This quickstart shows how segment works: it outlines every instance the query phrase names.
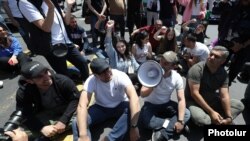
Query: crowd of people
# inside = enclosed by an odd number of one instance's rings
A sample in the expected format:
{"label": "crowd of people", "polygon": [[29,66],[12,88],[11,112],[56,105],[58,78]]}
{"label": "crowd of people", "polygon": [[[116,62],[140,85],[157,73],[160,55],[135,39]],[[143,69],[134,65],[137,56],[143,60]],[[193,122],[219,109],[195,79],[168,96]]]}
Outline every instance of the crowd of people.
{"label": "crowd of people", "polygon": [[[16,93],[16,110],[21,111],[23,120],[17,129],[5,132],[14,141],[36,140],[41,141],[57,140],[61,134],[68,131],[73,132],[73,141],[91,141],[91,127],[99,125],[108,120],[115,119],[115,123],[110,132],[100,140],[105,141],[121,141],[128,138],[132,141],[140,140],[140,129],[147,129],[152,131],[152,141],[165,141],[173,138],[188,130],[188,123],[192,122],[199,127],[206,125],[230,125],[234,124],[233,120],[247,107],[239,99],[230,99],[229,87],[245,63],[249,61],[250,33],[245,31],[250,31],[250,0],[237,0],[232,6],[230,11],[226,11],[228,15],[220,24],[218,37],[213,46],[209,47],[203,43],[206,37],[206,24],[207,0],[147,0],[145,6],[142,0],[85,0],[89,11],[92,42],[90,43],[83,25],[78,24],[75,17],[71,12],[76,0],[66,0],[66,8],[62,10],[57,0],[2,0],[7,14],[18,29],[32,55],[23,54],[23,48],[17,38],[15,38],[0,17],[0,71],[15,72],[21,75],[18,82],[19,86]],[[162,78],[158,84],[152,87],[145,86],[137,79],[138,67],[149,60],[153,60],[160,65],[163,71]],[[181,43],[177,45],[177,37],[174,26],[178,23],[177,18],[179,6],[185,6],[182,21]],[[79,78],[84,88],[80,93],[67,67],[67,61],[71,62],[79,72]],[[31,60],[34,55],[42,55],[51,66],[47,66],[40,62]],[[90,53],[96,53],[97,57],[91,61],[85,56]],[[125,26],[129,32],[129,42],[125,38]],[[228,4],[231,0],[223,0],[221,4]],[[177,101],[170,98],[176,92]],[[224,69],[229,63],[229,73]],[[182,76],[186,77],[186,85],[185,87]],[[139,98],[144,102],[141,106]],[[212,9],[210,4],[208,9]]]}

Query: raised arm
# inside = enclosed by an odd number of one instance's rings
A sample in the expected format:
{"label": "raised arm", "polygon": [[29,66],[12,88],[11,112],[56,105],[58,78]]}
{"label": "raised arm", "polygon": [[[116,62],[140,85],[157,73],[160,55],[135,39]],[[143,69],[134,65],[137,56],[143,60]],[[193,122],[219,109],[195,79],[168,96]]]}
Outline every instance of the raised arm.
{"label": "raised arm", "polygon": [[155,36],[153,36],[155,40],[160,41],[163,35],[158,35],[163,32],[164,34],[167,30],[167,27],[163,26],[153,35]]}
{"label": "raised arm", "polygon": [[36,26],[46,32],[51,32],[52,25],[54,21],[54,11],[55,7],[51,0],[45,0],[43,1],[47,4],[48,8],[48,13],[45,19],[42,19],[34,21],[33,22]]}
{"label": "raised arm", "polygon": [[67,8],[65,14],[63,15],[64,17],[65,24],[68,25],[70,24],[71,12],[72,7],[75,2],[75,0],[66,0],[67,6]]}
{"label": "raised arm", "polygon": [[184,32],[187,32],[189,29],[188,25],[192,23],[196,23],[197,22],[196,19],[192,19],[186,22],[182,25],[182,28]]}

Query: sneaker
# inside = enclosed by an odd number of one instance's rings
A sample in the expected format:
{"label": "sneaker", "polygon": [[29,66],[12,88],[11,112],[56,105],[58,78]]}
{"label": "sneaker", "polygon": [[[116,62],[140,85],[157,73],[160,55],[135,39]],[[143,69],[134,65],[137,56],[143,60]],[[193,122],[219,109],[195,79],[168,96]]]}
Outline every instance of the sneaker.
{"label": "sneaker", "polygon": [[160,131],[154,131],[152,134],[152,136],[151,141],[167,141],[161,133]]}

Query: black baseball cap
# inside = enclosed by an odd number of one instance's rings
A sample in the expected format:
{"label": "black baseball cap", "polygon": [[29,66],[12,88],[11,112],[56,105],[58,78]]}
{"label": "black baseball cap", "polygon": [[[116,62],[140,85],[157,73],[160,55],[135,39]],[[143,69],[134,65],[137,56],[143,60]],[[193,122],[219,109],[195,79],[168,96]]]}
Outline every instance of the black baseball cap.
{"label": "black baseball cap", "polygon": [[108,63],[105,59],[98,58],[94,58],[96,59],[93,59],[90,65],[90,67],[91,71],[95,74],[100,74],[104,71],[110,67]]}
{"label": "black baseball cap", "polygon": [[45,66],[41,63],[36,61],[30,61],[32,62],[28,62],[24,64],[21,68],[21,74],[26,78],[31,79],[29,78],[34,78],[36,77],[44,71],[47,70],[49,70],[49,68]]}

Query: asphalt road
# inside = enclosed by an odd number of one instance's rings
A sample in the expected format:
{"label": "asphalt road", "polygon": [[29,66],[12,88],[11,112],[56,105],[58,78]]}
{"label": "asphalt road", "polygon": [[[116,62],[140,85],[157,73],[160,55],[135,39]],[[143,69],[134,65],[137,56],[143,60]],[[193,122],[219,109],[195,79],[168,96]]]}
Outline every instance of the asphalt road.
{"label": "asphalt road", "polygon": [[[8,119],[11,113],[14,111],[15,107],[15,93],[18,87],[17,81],[18,81],[19,76],[15,74],[1,74],[0,72],[0,80],[3,80],[4,84],[4,86],[0,91],[0,127],[3,127],[5,123]],[[241,83],[236,80],[232,85],[230,88],[230,94],[231,98],[242,99],[244,95],[246,84]],[[181,141],[189,140],[192,141],[196,141],[203,140],[202,131],[200,128],[196,127],[191,127],[191,133],[186,137],[182,135],[178,140]],[[208,45],[212,40],[216,38],[217,34],[217,26],[215,25],[209,25],[207,31],[207,35],[211,38],[206,40]],[[80,17],[81,10],[73,13],[78,17],[78,21],[80,25],[84,27],[88,32],[90,28],[90,26],[83,23],[84,20]],[[96,132],[96,135],[94,135],[94,140],[97,140],[100,136],[100,135],[97,134],[104,132],[105,135],[109,130],[110,132],[110,128],[98,128]],[[245,124],[245,120],[243,118],[242,114],[233,121],[237,124],[243,125]],[[37,60],[47,64],[47,62],[44,58],[40,56],[35,56],[37,57],[33,57],[33,60]],[[26,49],[25,44],[18,33],[14,33],[14,34],[21,42],[24,48],[25,51]],[[179,24],[176,28],[177,35],[178,35],[180,30]],[[129,40],[128,39],[128,32],[126,32],[125,39]],[[148,140],[150,135],[147,135],[147,137],[141,140]],[[173,99],[176,100],[176,97],[174,93],[173,95]],[[102,133],[101,137],[103,137]],[[181,17],[178,18],[181,19]]]}

